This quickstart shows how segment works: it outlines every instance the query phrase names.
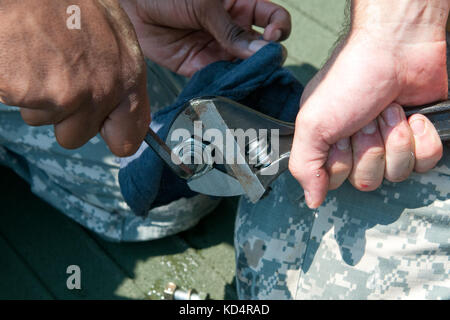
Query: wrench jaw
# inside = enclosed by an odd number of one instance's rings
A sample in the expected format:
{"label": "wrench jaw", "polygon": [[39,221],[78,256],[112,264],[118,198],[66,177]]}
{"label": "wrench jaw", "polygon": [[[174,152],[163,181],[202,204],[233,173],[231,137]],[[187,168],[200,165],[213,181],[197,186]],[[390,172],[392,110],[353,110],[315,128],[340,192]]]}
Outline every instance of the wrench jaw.
{"label": "wrench jaw", "polygon": [[[207,195],[218,196],[235,196],[245,194],[251,202],[255,203],[270,190],[270,184],[282,173],[288,169],[288,163],[294,135],[294,124],[277,120],[226,98],[218,97],[203,97],[187,102],[172,123],[165,143],[160,141],[151,134],[147,135],[146,141],[179,176],[187,179],[189,187],[194,191]],[[450,141],[450,100],[433,105],[425,106],[413,109],[409,108],[405,109],[407,116],[416,113],[421,113],[427,116],[437,129],[442,141]],[[256,138],[242,139],[240,133],[250,131],[260,130]],[[169,163],[171,157],[182,161],[181,165]],[[208,130],[215,131],[216,135],[207,134]],[[265,133],[266,142],[260,140]],[[231,144],[226,141],[231,136]],[[260,131],[264,131],[262,137]]]}
{"label": "wrench jaw", "polygon": [[[214,196],[235,196],[245,194],[251,202],[256,203],[267,192],[269,184],[287,169],[289,155],[294,129],[292,125],[274,119],[228,99],[220,97],[203,97],[188,102],[173,122],[166,140],[168,147],[181,158],[188,160],[192,158],[206,160],[206,164],[199,161],[194,165],[184,162],[195,174],[187,181],[190,189],[197,192]],[[262,129],[271,134],[253,136],[245,141],[245,134],[251,130],[255,132]],[[212,152],[199,157],[194,150],[199,150]],[[215,132],[214,137],[207,133],[209,129]],[[197,147],[180,148],[190,144]],[[277,143],[272,143],[275,135]],[[216,135],[222,136],[220,140]]]}
{"label": "wrench jaw", "polygon": [[[171,150],[179,150],[181,145],[190,140],[197,145],[196,149],[204,151],[202,157],[197,157],[197,161],[191,168],[195,174],[188,180],[189,187],[194,191],[214,196],[234,196],[246,194],[251,202],[257,202],[262,196],[266,190],[245,159],[244,152],[233,137],[225,143],[225,139],[230,137],[230,128],[218,110],[214,98],[203,98],[190,101],[175,119],[167,136],[166,143]],[[182,156],[185,160],[192,160],[193,149],[184,149]],[[214,133],[214,137],[208,134],[208,131]],[[192,162],[185,165],[191,166]],[[207,169],[204,169],[206,162]]]}

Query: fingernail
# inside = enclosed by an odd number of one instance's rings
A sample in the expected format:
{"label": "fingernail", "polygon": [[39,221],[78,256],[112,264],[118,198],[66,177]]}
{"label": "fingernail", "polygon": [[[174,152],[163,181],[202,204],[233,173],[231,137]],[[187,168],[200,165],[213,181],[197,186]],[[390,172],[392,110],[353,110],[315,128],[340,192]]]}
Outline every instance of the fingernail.
{"label": "fingernail", "polygon": [[268,44],[268,42],[263,40],[255,40],[251,42],[250,43],[248,47],[248,48],[251,52],[255,53],[261,49],[263,47]]}
{"label": "fingernail", "polygon": [[393,127],[397,125],[401,120],[399,111],[397,107],[388,107],[383,113],[383,117],[386,121],[389,126]]}
{"label": "fingernail", "polygon": [[348,150],[350,146],[350,139],[346,138],[339,140],[336,144],[338,149],[342,151]]}
{"label": "fingernail", "polygon": [[375,121],[372,121],[372,122],[365,126],[362,130],[363,133],[367,135],[370,135],[375,133],[377,128],[376,125]]}
{"label": "fingernail", "polygon": [[416,136],[422,136],[425,131],[425,124],[424,120],[420,119],[419,119],[412,121],[412,123],[410,125],[413,131],[413,134]]}

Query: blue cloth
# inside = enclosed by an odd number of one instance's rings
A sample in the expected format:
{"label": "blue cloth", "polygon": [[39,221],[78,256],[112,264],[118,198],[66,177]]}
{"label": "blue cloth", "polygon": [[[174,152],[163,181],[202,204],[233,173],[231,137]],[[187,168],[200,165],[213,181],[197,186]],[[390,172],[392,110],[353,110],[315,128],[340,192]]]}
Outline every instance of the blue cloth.
{"label": "blue cloth", "polygon": [[[190,100],[202,96],[222,96],[253,108],[258,111],[281,120],[293,122],[298,112],[299,102],[303,88],[290,71],[281,67],[284,60],[282,46],[276,43],[270,43],[264,47],[248,59],[231,62],[225,61],[213,63],[195,74],[180,95],[174,104],[161,110],[153,115],[150,127],[164,140],[167,135],[171,124],[181,108]],[[137,215],[144,215],[152,208],[169,203],[182,197],[191,197],[196,194],[189,189],[185,181],[177,177],[148,146],[144,143],[136,154],[131,157],[122,159],[119,180],[123,196],[130,207]]]}

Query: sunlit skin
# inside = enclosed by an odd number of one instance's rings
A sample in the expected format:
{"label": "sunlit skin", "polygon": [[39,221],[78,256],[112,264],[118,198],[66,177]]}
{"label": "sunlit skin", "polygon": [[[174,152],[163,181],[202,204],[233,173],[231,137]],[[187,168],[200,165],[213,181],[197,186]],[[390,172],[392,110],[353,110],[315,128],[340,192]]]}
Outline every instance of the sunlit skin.
{"label": "sunlit skin", "polygon": [[443,147],[435,128],[423,115],[414,115],[407,120],[401,106],[422,105],[447,98],[447,86],[445,26],[449,10],[449,0],[430,1],[410,0],[388,1],[353,0],[352,5],[352,25],[346,39],[338,46],[325,66],[308,85],[302,98],[301,107],[296,123],[296,132],[290,160],[290,170],[305,190],[305,198],[309,208],[317,208],[324,200],[328,190],[338,188],[347,178],[360,191],[371,191],[379,187],[384,178],[394,182],[404,181],[413,170],[423,173],[433,168],[442,157]]}
{"label": "sunlit skin", "polygon": [[[0,23],[2,27],[0,65],[0,99],[7,104],[20,106],[22,116],[29,125],[54,125],[56,138],[64,148],[78,148],[100,132],[113,153],[121,157],[133,154],[141,144],[150,122],[149,98],[147,94],[144,55],[153,61],[187,77],[214,61],[249,57],[268,42],[285,40],[291,32],[291,17],[283,7],[265,0],[70,0],[14,1],[1,2]],[[324,201],[328,189],[337,189],[347,178],[358,190],[369,191],[376,189],[384,178],[396,182],[406,179],[412,171],[425,172],[433,168],[442,156],[442,146],[434,126],[423,116],[416,114],[407,120],[401,106],[419,105],[445,99],[447,95],[445,24],[449,10],[449,0],[353,0],[352,24],[349,34],[336,49],[328,62],[307,86],[302,97],[289,168],[304,188],[307,204],[314,209]],[[78,4],[82,15],[82,32],[68,29],[65,24],[66,8]],[[261,35],[251,29],[255,25],[263,28]],[[22,38],[28,41],[15,41]]]}
{"label": "sunlit skin", "polygon": [[[250,57],[259,46],[252,48],[250,45],[253,40],[263,39],[267,41],[281,41],[287,38],[291,31],[291,21],[289,13],[283,8],[276,4],[267,1],[255,0],[167,0],[163,1],[155,0],[122,0],[121,3],[132,20],[139,38],[142,49],[148,58],[182,75],[189,76],[209,64],[216,61]],[[253,25],[261,27],[265,30],[262,35],[252,30]]]}
{"label": "sunlit skin", "polygon": [[[120,7],[117,1],[109,0],[98,1],[86,0],[23,0],[19,1],[11,0],[0,2],[0,27],[2,31],[0,35],[0,94],[2,102],[20,107],[23,119],[32,126],[54,125],[56,139],[64,147],[72,149],[80,147],[91,138],[100,132],[113,153],[122,156],[133,154],[141,143],[150,121],[149,102],[146,87],[145,62],[132,26],[126,14]],[[77,4],[81,13],[81,30],[74,30],[67,27],[66,21],[69,17],[66,12],[68,7]]]}
{"label": "sunlit skin", "polygon": [[[97,0],[22,0],[7,0],[0,3],[0,23],[2,32],[0,36],[0,100],[6,104],[19,106],[24,121],[33,126],[54,125],[56,139],[63,147],[71,149],[80,147],[99,132],[113,153],[118,156],[131,155],[139,148],[147,131],[150,120],[149,98],[147,93],[144,54],[150,59],[179,73],[188,76],[212,62],[225,59],[246,58],[267,43],[261,39],[277,41],[287,38],[291,29],[291,20],[288,12],[279,6],[266,1],[246,0],[181,0],[177,1]],[[66,26],[67,8],[74,5],[80,7],[81,19],[81,30],[71,30]],[[253,23],[264,28],[263,36],[251,30]]]}

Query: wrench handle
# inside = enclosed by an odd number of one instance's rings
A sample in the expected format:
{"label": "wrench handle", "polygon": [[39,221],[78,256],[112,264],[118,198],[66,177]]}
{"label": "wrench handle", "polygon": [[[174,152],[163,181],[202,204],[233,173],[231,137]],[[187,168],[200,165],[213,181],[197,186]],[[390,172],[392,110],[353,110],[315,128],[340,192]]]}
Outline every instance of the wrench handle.
{"label": "wrench handle", "polygon": [[414,108],[404,108],[407,117],[417,113],[425,115],[434,125],[442,141],[450,141],[450,100],[445,101],[437,104],[428,105],[420,107]]}

